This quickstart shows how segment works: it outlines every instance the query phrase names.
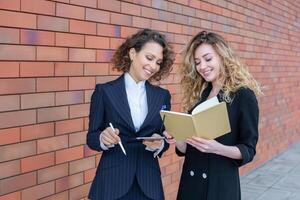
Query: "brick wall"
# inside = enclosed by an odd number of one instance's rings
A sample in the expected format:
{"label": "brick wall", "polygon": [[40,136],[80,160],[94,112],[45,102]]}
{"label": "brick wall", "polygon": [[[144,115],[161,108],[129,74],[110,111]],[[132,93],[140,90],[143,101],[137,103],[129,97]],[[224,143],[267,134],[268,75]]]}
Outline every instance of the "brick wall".
{"label": "brick wall", "polygon": [[[110,59],[114,51],[124,38],[140,28],[152,28],[165,33],[178,54],[181,49],[191,36],[204,29],[220,33],[232,44],[255,77],[262,83],[265,95],[259,99],[261,113],[260,122],[260,139],[256,157],[253,163],[241,169],[242,174],[260,165],[294,142],[300,139],[300,105],[299,101],[300,85],[300,2],[291,0],[284,1],[278,0],[259,1],[253,0],[209,0],[205,1],[191,0],[128,0],[124,1],[108,0],[0,0],[0,200],[17,199],[80,199],[86,196],[98,162],[101,155],[87,148],[85,141],[88,119],[90,98],[95,84],[115,79],[119,74],[111,70]],[[160,161],[166,198],[172,200],[176,196],[182,162],[174,153],[173,145]],[[179,78],[176,72],[179,57],[177,53],[177,59],[173,73],[160,84],[171,91],[173,110],[180,110],[180,99]]]}

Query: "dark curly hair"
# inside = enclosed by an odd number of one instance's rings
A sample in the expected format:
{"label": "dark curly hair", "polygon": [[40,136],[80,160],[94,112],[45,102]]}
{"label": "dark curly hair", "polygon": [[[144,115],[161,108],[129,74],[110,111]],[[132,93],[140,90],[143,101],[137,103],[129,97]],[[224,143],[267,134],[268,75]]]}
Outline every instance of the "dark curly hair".
{"label": "dark curly hair", "polygon": [[168,76],[172,69],[172,65],[174,60],[174,53],[165,38],[165,36],[156,31],[149,29],[142,29],[136,33],[126,39],[117,50],[112,58],[113,68],[119,71],[128,72],[131,65],[131,61],[129,55],[130,48],[134,48],[136,52],[140,51],[146,43],[151,42],[155,42],[162,46],[163,50],[163,60],[160,66],[160,70],[151,77],[150,80],[154,80],[159,81],[164,77]]}

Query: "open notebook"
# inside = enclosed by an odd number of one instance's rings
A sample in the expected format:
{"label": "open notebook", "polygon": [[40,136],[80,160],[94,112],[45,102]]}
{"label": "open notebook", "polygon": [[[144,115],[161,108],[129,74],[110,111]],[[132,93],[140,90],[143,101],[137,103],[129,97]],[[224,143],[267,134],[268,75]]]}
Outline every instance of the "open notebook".
{"label": "open notebook", "polygon": [[216,96],[200,104],[193,110],[192,114],[181,113],[179,112],[161,110],[160,113],[161,117],[164,118],[164,124],[167,132],[173,136],[174,136],[177,141],[182,141],[189,137],[196,136],[207,139],[214,139],[225,134],[230,132],[231,130],[228,115],[226,104],[225,102],[219,102]]}

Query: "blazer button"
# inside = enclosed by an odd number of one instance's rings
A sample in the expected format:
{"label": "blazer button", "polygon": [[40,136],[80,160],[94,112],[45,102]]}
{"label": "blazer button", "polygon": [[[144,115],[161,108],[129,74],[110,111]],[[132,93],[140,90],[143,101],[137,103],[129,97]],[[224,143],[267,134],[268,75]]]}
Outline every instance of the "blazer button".
{"label": "blazer button", "polygon": [[207,174],[205,173],[202,174],[203,179],[206,179],[207,178]]}
{"label": "blazer button", "polygon": [[195,174],[193,170],[190,171],[190,176],[194,176]]}

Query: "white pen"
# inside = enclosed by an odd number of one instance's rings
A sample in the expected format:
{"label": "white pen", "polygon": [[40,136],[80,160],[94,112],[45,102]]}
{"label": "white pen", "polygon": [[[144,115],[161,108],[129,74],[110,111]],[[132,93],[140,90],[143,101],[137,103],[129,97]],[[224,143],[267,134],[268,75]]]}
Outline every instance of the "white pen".
{"label": "white pen", "polygon": [[[124,154],[126,155],[126,152],[121,142],[121,139],[118,143],[120,146]],[[109,123],[110,126],[113,130],[114,132],[115,130],[113,126],[112,123]]]}

